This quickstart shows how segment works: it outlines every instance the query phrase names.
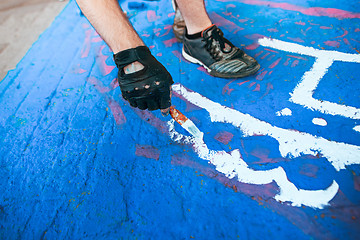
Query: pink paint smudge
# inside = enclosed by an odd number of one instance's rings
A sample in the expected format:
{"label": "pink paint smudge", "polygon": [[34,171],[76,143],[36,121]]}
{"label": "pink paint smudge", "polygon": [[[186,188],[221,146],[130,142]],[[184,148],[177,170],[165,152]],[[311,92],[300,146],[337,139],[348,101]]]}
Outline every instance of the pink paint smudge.
{"label": "pink paint smudge", "polygon": [[261,57],[261,59],[265,59],[270,53],[267,53]]}
{"label": "pink paint smudge", "polygon": [[223,88],[222,90],[222,94],[223,96],[226,92],[229,96],[233,90],[234,92],[234,89],[233,88],[229,88],[229,85],[235,81],[236,80],[232,80],[226,84]]}
{"label": "pink paint smudge", "polygon": [[126,123],[126,118],[119,103],[112,98],[108,97],[106,97],[106,102],[107,100],[108,106],[109,106],[114,118],[117,125],[122,125]]}
{"label": "pink paint smudge", "polygon": [[300,22],[295,22],[295,24],[304,26],[305,24],[305,22],[299,21]]}
{"label": "pink paint smudge", "polygon": [[[295,11],[299,12],[306,15],[313,16],[324,16],[336,18],[340,19],[349,18],[360,18],[360,13],[343,10],[335,8],[310,7],[310,8],[303,7],[292,4],[286,3],[279,3],[270,1],[254,0],[237,0],[240,2],[250,5],[257,5],[269,7],[274,8],[278,8],[286,10]],[[217,1],[226,2],[231,0],[219,0]]]}
{"label": "pink paint smudge", "polygon": [[282,65],[287,66],[289,65],[289,61],[292,59],[288,58],[287,58],[286,62]]}
{"label": "pink paint smudge", "polygon": [[262,72],[256,76],[256,79],[260,81],[262,81],[265,76],[266,75],[268,71],[264,71]]}
{"label": "pink paint smudge", "polygon": [[257,43],[253,43],[245,47],[245,49],[250,50],[254,50],[258,48],[259,46],[259,44]]}
{"label": "pink paint smudge", "polygon": [[176,38],[175,37],[168,40],[163,41],[164,45],[167,47],[171,47],[173,44],[178,42]]}
{"label": "pink paint smudge", "polygon": [[337,49],[340,45],[341,44],[337,41],[325,41],[324,44],[328,46],[335,47],[337,47]]}
{"label": "pink paint smudge", "polygon": [[242,28],[237,25],[233,22],[228,20],[214,12],[212,12],[211,15],[212,19],[215,25],[216,24],[219,28],[220,26],[222,27],[229,31],[234,33],[234,34],[239,31],[244,30],[244,28]]}
{"label": "pink paint smudge", "polygon": [[311,164],[303,164],[305,165],[301,166],[299,173],[306,176],[314,178],[316,178],[318,170],[319,170],[319,167],[315,165]]}
{"label": "pink paint smudge", "polygon": [[245,81],[238,83],[236,83],[240,86],[250,81],[251,80],[245,80]]}
{"label": "pink paint smudge", "polygon": [[153,159],[157,161],[159,160],[160,154],[160,150],[159,150],[153,146],[149,145],[142,145],[136,144],[136,148],[135,155],[138,156],[144,157],[149,159]]}
{"label": "pink paint smudge", "polygon": [[299,61],[300,60],[294,60],[294,61],[291,66],[292,67],[296,67],[298,65]]}
{"label": "pink paint smudge", "polygon": [[90,41],[94,43],[103,41],[103,39],[102,38],[98,36],[98,37],[93,38],[93,39]]}
{"label": "pink paint smudge", "polygon": [[267,31],[272,32],[278,32],[280,31],[275,28],[270,28],[268,29],[267,30]]}
{"label": "pink paint smudge", "polygon": [[360,191],[360,176],[355,176],[353,177],[354,181],[354,189],[358,191]]}
{"label": "pink paint smudge", "polygon": [[248,88],[250,88],[256,84],[256,82],[253,82],[249,84]]}
{"label": "pink paint smudge", "polygon": [[332,29],[332,27],[322,26],[321,25],[320,29]]}
{"label": "pink paint smudge", "polygon": [[234,135],[231,133],[226,131],[222,131],[218,133],[217,133],[214,138],[216,140],[226,145],[229,144],[229,143],[232,139]]}
{"label": "pink paint smudge", "polygon": [[99,53],[97,58],[99,59],[99,63],[101,68],[101,70],[104,76],[105,76],[111,73],[115,68],[115,66],[113,65],[107,65],[106,60],[110,57],[105,55],[101,52],[104,50],[105,46],[106,45],[104,45],[100,47]]}
{"label": "pink paint smudge", "polygon": [[303,43],[305,41],[303,40],[302,39],[298,37],[295,38],[289,37],[286,38],[295,42]]}
{"label": "pink paint smudge", "polygon": [[269,66],[269,69],[272,69],[277,66],[280,62],[282,58],[281,57],[279,58],[275,61]]}
{"label": "pink paint smudge", "polygon": [[260,84],[257,84],[254,90],[253,91],[255,92],[259,92],[260,90]]}
{"label": "pink paint smudge", "polygon": [[341,29],[345,32],[341,35],[334,38],[342,38],[347,35],[348,35],[348,31],[343,29],[343,28]]}
{"label": "pink paint smudge", "polygon": [[259,52],[254,55],[255,59],[256,58],[262,54],[264,52],[262,51]]}
{"label": "pink paint smudge", "polygon": [[88,30],[86,30],[85,35],[84,44],[84,48],[82,49],[81,58],[85,58],[88,57],[90,51],[91,45],[91,36],[92,30],[90,29]]}
{"label": "pink paint smudge", "polygon": [[157,16],[155,11],[153,10],[148,10],[147,13],[147,18],[149,22],[153,22],[160,18],[160,17]]}
{"label": "pink paint smudge", "polygon": [[172,51],[172,53],[179,59],[183,58],[182,57],[182,54],[177,50]]}

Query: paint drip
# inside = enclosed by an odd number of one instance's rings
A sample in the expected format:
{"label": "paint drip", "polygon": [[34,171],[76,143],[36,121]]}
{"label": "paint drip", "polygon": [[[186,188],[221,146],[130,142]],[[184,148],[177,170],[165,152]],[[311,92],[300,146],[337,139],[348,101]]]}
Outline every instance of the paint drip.
{"label": "paint drip", "polygon": [[194,137],[196,138],[203,139],[203,133],[198,129],[194,123],[173,106],[171,106],[170,109],[170,114],[173,119],[178,123],[188,132]]}

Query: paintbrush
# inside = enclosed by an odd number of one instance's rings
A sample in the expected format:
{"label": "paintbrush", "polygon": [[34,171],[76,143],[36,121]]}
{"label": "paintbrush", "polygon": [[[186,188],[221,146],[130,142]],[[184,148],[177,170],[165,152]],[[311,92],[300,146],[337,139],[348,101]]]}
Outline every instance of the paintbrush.
{"label": "paintbrush", "polygon": [[169,111],[172,118],[183,127],[186,131],[190,133],[193,137],[203,139],[203,133],[198,129],[194,123],[173,106],[171,106]]}

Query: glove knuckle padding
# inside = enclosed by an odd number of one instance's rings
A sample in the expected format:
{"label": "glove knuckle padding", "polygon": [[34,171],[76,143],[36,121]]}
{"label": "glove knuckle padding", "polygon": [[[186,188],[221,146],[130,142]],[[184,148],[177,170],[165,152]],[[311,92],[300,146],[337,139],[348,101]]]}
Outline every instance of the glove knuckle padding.
{"label": "glove knuckle padding", "polygon": [[[142,46],[122,51],[114,55],[115,62],[119,70],[118,73],[118,80],[122,95],[125,100],[129,101],[131,106],[140,108],[141,110],[147,109],[151,110],[164,109],[171,106],[170,97],[170,88],[173,83],[172,77],[162,64],[157,61],[146,46]],[[136,61],[140,62],[144,67],[143,69],[133,73],[126,74],[123,69],[128,65]]]}

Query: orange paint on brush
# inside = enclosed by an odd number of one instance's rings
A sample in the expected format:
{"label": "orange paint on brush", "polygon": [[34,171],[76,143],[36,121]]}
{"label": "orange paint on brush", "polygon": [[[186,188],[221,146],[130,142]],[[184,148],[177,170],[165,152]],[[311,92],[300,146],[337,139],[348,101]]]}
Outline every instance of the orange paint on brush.
{"label": "orange paint on brush", "polygon": [[180,111],[174,108],[174,106],[171,106],[170,109],[170,114],[173,119],[178,123],[181,125],[182,125],[189,119],[183,115]]}

